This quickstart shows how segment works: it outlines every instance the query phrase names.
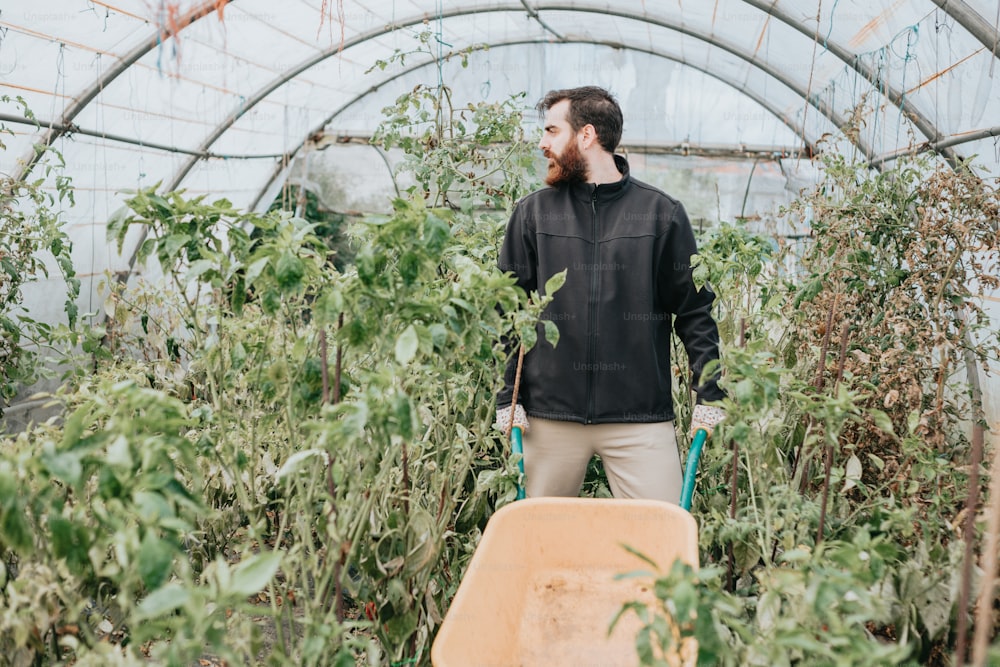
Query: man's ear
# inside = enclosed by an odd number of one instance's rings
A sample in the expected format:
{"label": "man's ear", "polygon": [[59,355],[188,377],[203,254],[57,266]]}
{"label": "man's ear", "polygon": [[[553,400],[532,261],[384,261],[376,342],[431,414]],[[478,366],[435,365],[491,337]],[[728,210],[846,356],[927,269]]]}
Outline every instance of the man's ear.
{"label": "man's ear", "polygon": [[597,140],[597,135],[596,130],[592,124],[586,124],[580,131],[580,137],[583,150],[590,148]]}

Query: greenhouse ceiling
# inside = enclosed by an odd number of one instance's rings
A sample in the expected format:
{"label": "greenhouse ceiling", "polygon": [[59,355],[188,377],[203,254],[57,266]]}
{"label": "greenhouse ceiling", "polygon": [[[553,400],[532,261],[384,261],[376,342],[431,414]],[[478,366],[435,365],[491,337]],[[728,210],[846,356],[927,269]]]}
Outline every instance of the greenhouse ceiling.
{"label": "greenhouse ceiling", "polygon": [[[0,105],[0,123],[8,129],[0,170],[19,179],[42,177],[36,145],[51,145],[61,154],[76,191],[76,204],[67,212],[78,270],[91,297],[104,271],[129,272],[134,248],[119,255],[104,240],[104,225],[128,189],[152,185],[226,197],[240,207],[266,208],[303,149],[365,140],[382,119],[382,107],[421,82],[446,82],[460,100],[499,100],[524,91],[526,110],[548,89],[591,83],[607,86],[622,102],[627,120],[622,144],[630,151],[784,159],[814,155],[845,129],[855,155],[878,166],[913,148],[936,151],[951,162],[972,157],[985,175],[1000,174],[1000,86],[996,86],[1000,4],[997,0],[657,1],[588,2],[377,0],[211,0],[4,0],[0,15]],[[374,175],[386,165],[378,159],[358,161],[357,172]],[[467,67],[448,55],[470,48]],[[407,59],[375,67],[400,52],[413,52]],[[429,49],[418,51],[420,33],[430,33]],[[27,121],[19,97],[34,116]]]}

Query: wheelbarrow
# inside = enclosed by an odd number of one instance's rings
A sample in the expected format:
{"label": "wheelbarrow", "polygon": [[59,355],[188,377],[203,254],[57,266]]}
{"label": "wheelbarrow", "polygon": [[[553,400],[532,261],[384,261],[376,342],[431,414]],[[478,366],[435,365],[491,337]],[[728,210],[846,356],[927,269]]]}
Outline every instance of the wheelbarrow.
{"label": "wheelbarrow", "polygon": [[[634,614],[623,615],[609,634],[609,626],[626,602],[634,600],[652,605],[656,603],[649,580],[617,576],[649,566],[623,546],[644,554],[666,572],[676,559],[698,568],[697,524],[689,512],[698,460],[708,433],[699,429],[690,448],[685,469],[680,506],[661,501],[576,498],[537,498],[511,503],[492,515],[434,642],[431,654],[434,667],[634,666],[638,659],[634,642],[642,624]],[[685,641],[674,656],[665,656],[670,664],[694,665],[698,646]],[[516,454],[521,448],[521,432],[517,427],[512,432],[512,449]]]}

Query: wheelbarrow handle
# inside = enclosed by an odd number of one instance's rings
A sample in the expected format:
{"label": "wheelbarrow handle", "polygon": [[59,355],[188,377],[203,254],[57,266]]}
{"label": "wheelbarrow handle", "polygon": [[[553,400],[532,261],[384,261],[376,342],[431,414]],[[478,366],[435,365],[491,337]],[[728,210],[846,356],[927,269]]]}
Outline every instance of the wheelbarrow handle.
{"label": "wheelbarrow handle", "polygon": [[[518,463],[519,471],[523,479],[524,472],[522,431],[520,426],[514,426],[511,431],[511,443],[512,453],[520,456]],[[517,494],[516,499],[520,500],[525,498],[525,491],[522,483],[519,482],[517,486]]]}
{"label": "wheelbarrow handle", "polygon": [[698,465],[703,447],[708,437],[708,432],[704,429],[698,429],[696,432],[689,450],[684,473],[683,482],[680,499],[680,506],[690,512]]}

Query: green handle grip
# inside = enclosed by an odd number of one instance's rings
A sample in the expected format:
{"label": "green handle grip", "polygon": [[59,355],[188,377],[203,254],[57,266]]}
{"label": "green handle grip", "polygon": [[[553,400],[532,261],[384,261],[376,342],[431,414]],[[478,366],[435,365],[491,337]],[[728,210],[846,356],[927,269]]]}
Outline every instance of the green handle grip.
{"label": "green handle grip", "polygon": [[688,455],[685,468],[680,500],[680,506],[685,510],[690,511],[698,465],[703,447],[708,437],[708,432],[704,429],[698,429],[693,439]]}
{"label": "green handle grip", "polygon": [[[518,463],[520,474],[521,472],[522,478],[524,473],[523,454],[522,432],[520,426],[513,426],[511,434],[512,453],[522,456]],[[525,498],[525,491],[522,485],[518,484],[516,500],[520,500]]]}

